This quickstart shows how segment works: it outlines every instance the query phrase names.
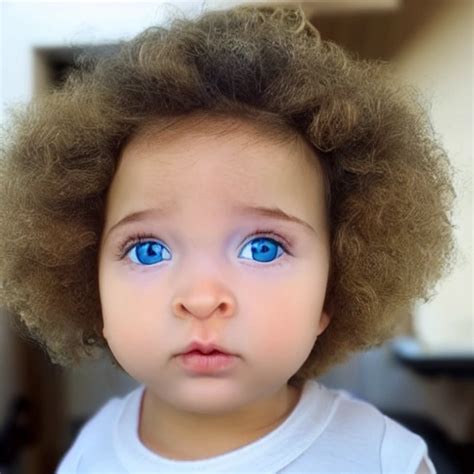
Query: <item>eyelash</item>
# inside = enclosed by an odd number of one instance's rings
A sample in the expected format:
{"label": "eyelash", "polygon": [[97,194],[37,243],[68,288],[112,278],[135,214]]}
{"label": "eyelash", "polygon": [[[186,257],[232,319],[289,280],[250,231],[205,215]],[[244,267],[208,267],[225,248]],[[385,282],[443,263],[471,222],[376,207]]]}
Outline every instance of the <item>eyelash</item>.
{"label": "eyelash", "polygon": [[[138,232],[128,237],[120,244],[119,244],[117,256],[118,259],[123,259],[134,246],[138,244],[144,243],[150,240],[158,240],[153,234],[140,233]],[[291,248],[293,244],[289,239],[283,237],[268,229],[258,229],[249,235],[250,241],[259,236],[266,236],[271,238],[277,242],[282,248],[285,253],[291,255],[289,248]]]}

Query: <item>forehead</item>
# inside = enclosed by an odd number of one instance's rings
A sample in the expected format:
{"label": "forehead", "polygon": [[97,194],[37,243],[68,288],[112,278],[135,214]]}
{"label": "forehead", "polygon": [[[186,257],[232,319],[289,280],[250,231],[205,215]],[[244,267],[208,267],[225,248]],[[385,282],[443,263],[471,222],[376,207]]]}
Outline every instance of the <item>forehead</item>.
{"label": "forehead", "polygon": [[172,203],[177,207],[188,207],[193,210],[198,204],[203,208],[222,208],[235,202],[278,207],[309,216],[317,211],[317,205],[322,199],[323,187],[320,166],[312,148],[302,140],[271,134],[257,125],[241,121],[224,122],[213,119],[206,119],[190,127],[184,122],[178,126],[164,129],[151,125],[144,129],[129,141],[122,153],[119,165],[108,194],[108,214],[114,214],[112,219],[145,207],[165,207]]}

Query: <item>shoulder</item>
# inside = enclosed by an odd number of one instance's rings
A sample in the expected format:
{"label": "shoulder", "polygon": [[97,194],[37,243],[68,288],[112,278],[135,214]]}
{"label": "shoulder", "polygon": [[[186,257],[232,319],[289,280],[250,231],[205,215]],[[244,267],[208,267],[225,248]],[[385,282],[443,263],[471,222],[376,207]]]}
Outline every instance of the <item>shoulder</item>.
{"label": "shoulder", "polygon": [[425,465],[429,466],[429,473],[435,473],[434,468],[428,456],[427,445],[422,438],[383,413],[376,407],[367,401],[359,399],[342,390],[329,389],[323,386],[324,390],[328,391],[335,400],[335,410],[327,427],[326,436],[330,435],[332,441],[338,445],[351,445],[351,451],[355,457],[365,456],[367,461],[371,458],[373,467],[377,464],[381,473],[416,473],[420,466]]}
{"label": "shoulder", "polygon": [[107,401],[81,428],[72,444],[61,460],[56,472],[56,474],[72,474],[78,472],[78,468],[85,453],[89,455],[92,452],[100,453],[111,448],[106,444],[111,443],[113,430],[116,421],[121,411],[124,399],[115,397]]}
{"label": "shoulder", "polygon": [[332,389],[322,386],[323,389],[333,397],[335,409],[330,423],[337,426],[340,431],[348,430],[352,433],[364,437],[370,434],[375,436],[380,439],[382,438],[385,430],[385,417],[378,408],[367,401],[357,398],[345,390],[337,389]]}
{"label": "shoulder", "polygon": [[[385,432],[383,442],[381,448],[381,457],[384,469],[384,472],[396,472],[402,469],[406,472],[425,472],[434,473],[435,471],[431,461],[428,456],[428,448],[426,442],[419,436],[389,417],[384,415],[385,425]],[[406,453],[406,456],[400,456],[400,453]]]}

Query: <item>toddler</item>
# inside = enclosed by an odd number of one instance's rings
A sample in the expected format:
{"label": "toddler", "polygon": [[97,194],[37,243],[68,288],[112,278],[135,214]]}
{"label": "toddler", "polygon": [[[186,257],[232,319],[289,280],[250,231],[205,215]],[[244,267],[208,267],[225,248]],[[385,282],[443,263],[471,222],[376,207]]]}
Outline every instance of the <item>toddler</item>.
{"label": "toddler", "polygon": [[20,319],[54,362],[67,368],[104,355],[140,384],[126,396],[111,399],[87,421],[58,466],[57,473],[355,473],[435,473],[424,440],[367,403],[321,385],[316,378],[354,353],[380,345],[394,335],[418,299],[428,300],[436,283],[451,270],[454,261],[452,169],[414,89],[398,84],[387,63],[360,60],[332,42],[324,41],[299,8],[243,5],[226,10],[205,12],[196,18],[177,18],[167,27],[150,27],[131,40],[121,42],[118,51],[96,59],[82,55],[62,88],[16,108],[6,129],[0,173],[0,304]]}

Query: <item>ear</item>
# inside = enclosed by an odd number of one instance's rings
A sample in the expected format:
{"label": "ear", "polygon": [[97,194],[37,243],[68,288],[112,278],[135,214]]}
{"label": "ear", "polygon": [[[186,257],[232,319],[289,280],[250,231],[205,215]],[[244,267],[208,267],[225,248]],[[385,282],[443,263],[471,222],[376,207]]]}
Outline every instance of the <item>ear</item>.
{"label": "ear", "polygon": [[317,334],[318,336],[323,333],[329,324],[331,320],[329,313],[325,310],[323,310],[320,317],[318,324],[318,329]]}

